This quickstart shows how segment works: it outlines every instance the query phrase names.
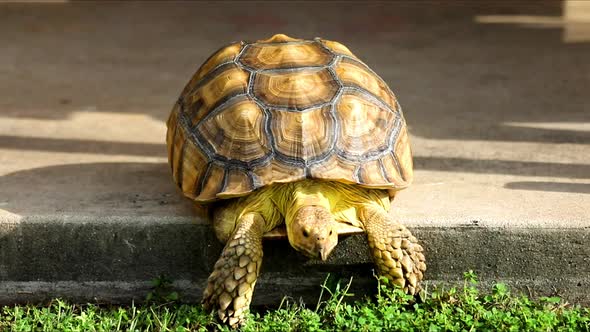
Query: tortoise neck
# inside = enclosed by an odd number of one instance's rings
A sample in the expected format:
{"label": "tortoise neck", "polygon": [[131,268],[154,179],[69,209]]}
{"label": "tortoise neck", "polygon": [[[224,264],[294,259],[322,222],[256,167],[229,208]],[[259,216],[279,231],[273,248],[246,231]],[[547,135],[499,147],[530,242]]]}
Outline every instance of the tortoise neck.
{"label": "tortoise neck", "polygon": [[330,205],[330,201],[325,194],[326,189],[322,182],[308,180],[297,182],[292,184],[292,190],[290,190],[290,194],[285,206],[284,214],[286,227],[289,228],[293,221],[295,214],[302,208],[308,206],[316,206],[325,208],[329,211],[331,210]]}

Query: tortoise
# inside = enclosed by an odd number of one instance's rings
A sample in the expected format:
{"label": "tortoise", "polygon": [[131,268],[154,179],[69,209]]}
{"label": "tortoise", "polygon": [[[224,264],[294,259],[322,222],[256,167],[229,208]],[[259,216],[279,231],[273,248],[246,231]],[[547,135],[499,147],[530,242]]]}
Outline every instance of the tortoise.
{"label": "tortoise", "polygon": [[426,268],[423,249],[414,236],[388,213],[396,192],[408,186],[413,178],[412,157],[405,120],[396,97],[384,81],[346,47],[338,42],[321,39],[305,40],[278,34],[266,40],[233,43],[220,49],[208,58],[185,86],[167,121],[167,138],[168,156],[174,180],[185,195],[196,203],[211,207],[213,225],[217,238],[226,244],[208,279],[203,296],[204,307],[217,310],[220,320],[234,327],[240,325],[249,306],[262,261],[262,241],[265,236],[277,235],[276,227],[284,223],[288,240],[293,248],[311,258],[326,260],[338,242],[338,235],[356,229],[365,232],[378,273],[411,294],[417,293]]}

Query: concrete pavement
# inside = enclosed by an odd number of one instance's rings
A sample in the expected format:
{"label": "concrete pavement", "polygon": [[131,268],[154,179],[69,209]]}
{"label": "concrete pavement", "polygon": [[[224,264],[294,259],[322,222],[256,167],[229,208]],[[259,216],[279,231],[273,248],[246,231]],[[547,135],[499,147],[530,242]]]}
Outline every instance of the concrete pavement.
{"label": "concrete pavement", "polygon": [[[279,32],[302,38],[319,36],[344,43],[386,80],[399,98],[410,129],[415,160],[415,184],[400,194],[392,212],[409,226],[426,247],[429,267],[426,277],[432,282],[454,282],[468,269],[474,269],[486,283],[503,281],[534,294],[559,294],[574,302],[590,302],[590,104],[587,93],[590,82],[590,43],[566,38],[567,21],[559,2],[549,1],[542,5],[474,4],[344,3],[102,3],[0,4],[0,209],[0,302],[35,301],[63,295],[81,301],[126,301],[144,298],[150,279],[163,275],[170,277],[187,300],[198,299],[203,282],[221,250],[202,211],[183,198],[173,185],[166,162],[164,121],[181,88],[210,53],[232,40],[265,38]],[[306,261],[279,240],[266,243],[263,274],[253,301],[260,303],[278,303],[284,294],[313,299],[327,271],[342,276],[354,275],[360,293],[372,287],[371,267],[363,237],[354,236],[344,239],[331,260],[324,264]],[[590,31],[590,23],[576,21],[576,31]],[[544,24],[548,18],[557,18],[561,25]]]}

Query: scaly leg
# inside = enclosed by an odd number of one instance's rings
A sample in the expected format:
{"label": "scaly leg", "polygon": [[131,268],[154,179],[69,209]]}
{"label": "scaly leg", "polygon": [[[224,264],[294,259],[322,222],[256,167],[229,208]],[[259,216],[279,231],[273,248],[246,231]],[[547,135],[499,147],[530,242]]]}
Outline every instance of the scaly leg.
{"label": "scaly leg", "polygon": [[241,217],[235,230],[226,244],[220,257],[214,266],[214,270],[208,278],[208,284],[203,296],[203,303],[206,310],[215,308],[221,321],[235,327],[239,326],[243,321],[245,311],[249,308],[254,288],[262,261],[262,240],[264,228],[264,219],[259,213],[249,213]]}
{"label": "scaly leg", "polygon": [[368,237],[368,241],[379,275],[387,277],[389,281],[401,287],[406,292],[413,295],[420,290],[419,282],[423,279],[423,274],[426,269],[425,260],[422,247],[408,229],[396,221],[381,207],[372,205],[367,205],[359,210],[359,218],[363,224]]}

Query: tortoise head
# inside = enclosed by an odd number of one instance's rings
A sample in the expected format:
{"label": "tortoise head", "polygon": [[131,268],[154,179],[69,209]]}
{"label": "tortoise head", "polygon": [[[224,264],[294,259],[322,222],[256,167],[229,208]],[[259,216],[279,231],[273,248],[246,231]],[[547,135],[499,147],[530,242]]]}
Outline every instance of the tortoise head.
{"label": "tortoise head", "polygon": [[287,224],[287,231],[290,244],[298,251],[311,258],[320,258],[325,261],[329,255],[338,243],[338,235],[336,227],[336,223],[329,210],[324,207],[316,205],[309,205],[300,208],[295,214],[292,222]]}

